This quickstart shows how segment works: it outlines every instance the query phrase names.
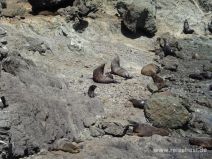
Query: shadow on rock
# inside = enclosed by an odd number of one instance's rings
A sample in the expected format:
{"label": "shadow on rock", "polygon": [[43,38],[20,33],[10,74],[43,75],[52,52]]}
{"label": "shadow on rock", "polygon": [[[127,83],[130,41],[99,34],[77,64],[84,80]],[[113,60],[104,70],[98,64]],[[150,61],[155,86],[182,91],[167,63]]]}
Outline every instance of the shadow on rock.
{"label": "shadow on rock", "polygon": [[78,21],[73,24],[73,28],[76,32],[81,33],[84,31],[85,31],[85,30],[88,26],[89,23],[87,21],[83,20],[80,20]]}
{"label": "shadow on rock", "polygon": [[140,30],[135,33],[131,31],[124,25],[123,20],[121,23],[121,30],[122,34],[128,38],[135,39],[140,38],[142,36],[149,37],[147,38],[152,38],[154,35],[155,34],[151,35],[150,34],[140,31]]}

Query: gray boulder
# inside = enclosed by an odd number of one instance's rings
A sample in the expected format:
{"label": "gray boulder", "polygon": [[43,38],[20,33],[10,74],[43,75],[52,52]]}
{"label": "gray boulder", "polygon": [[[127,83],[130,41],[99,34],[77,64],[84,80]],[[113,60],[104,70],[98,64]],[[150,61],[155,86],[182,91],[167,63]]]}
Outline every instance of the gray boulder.
{"label": "gray boulder", "polygon": [[106,122],[102,122],[100,125],[101,129],[103,129],[105,133],[106,134],[117,137],[121,137],[125,135],[127,131],[128,127],[129,126],[125,123],[118,121],[104,121]]}
{"label": "gray boulder", "polygon": [[154,35],[157,31],[156,20],[156,8],[155,1],[151,0],[135,0],[131,1],[119,1],[116,6],[118,12],[122,18],[123,22],[127,29],[134,33],[141,32],[141,31],[145,33],[150,35]]}
{"label": "gray boulder", "polygon": [[155,126],[157,127],[176,128],[182,127],[186,125],[189,122],[190,118],[190,114],[186,108],[183,105],[182,101],[178,98],[170,95],[166,95],[159,93],[158,94],[154,94],[147,102],[145,109],[145,115],[148,120]]}

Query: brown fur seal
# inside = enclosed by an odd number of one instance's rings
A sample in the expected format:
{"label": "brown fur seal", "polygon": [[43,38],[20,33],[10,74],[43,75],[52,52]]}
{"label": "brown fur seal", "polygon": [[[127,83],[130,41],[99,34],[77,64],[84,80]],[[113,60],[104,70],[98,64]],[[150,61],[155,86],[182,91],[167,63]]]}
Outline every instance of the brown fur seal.
{"label": "brown fur seal", "polygon": [[154,74],[151,76],[154,82],[158,88],[159,90],[167,86],[165,80],[156,74]]}
{"label": "brown fur seal", "polygon": [[97,87],[96,85],[91,85],[88,90],[88,95],[90,98],[94,98],[95,97],[95,93],[94,92]]}
{"label": "brown fur seal", "polygon": [[111,65],[111,73],[122,77],[127,79],[131,79],[132,77],[128,72],[128,71],[121,67],[120,66],[120,59],[118,55],[112,60]]}
{"label": "brown fur seal", "polygon": [[211,150],[212,150],[212,138],[204,137],[199,137],[195,138],[190,138],[189,141],[190,144],[193,145],[202,146],[200,147],[205,148]]}
{"label": "brown fur seal", "polygon": [[1,109],[5,108],[9,106],[5,97],[3,96],[1,97],[0,98],[0,107]]}
{"label": "brown fur seal", "polygon": [[43,10],[45,11],[41,11],[36,14],[38,15],[49,16],[52,15],[50,16],[55,16],[59,14],[56,12],[49,11],[47,10]]}
{"label": "brown fur seal", "polygon": [[151,76],[154,74],[156,74],[160,72],[160,67],[154,64],[147,64],[149,65],[146,65],[142,68],[141,73],[142,75]]}
{"label": "brown fur seal", "polygon": [[163,40],[164,44],[162,48],[165,56],[171,55],[172,56],[176,56],[175,51],[171,46],[167,39],[164,38]]}
{"label": "brown fur seal", "polygon": [[144,108],[146,101],[147,100],[141,100],[133,99],[129,99],[129,100],[133,105],[136,109],[137,108],[144,109]]}
{"label": "brown fur seal", "polygon": [[139,123],[141,124],[135,124],[133,127],[133,131],[135,135],[142,137],[147,137],[151,136],[155,134],[163,136],[167,136],[169,135],[169,131],[165,129],[161,128],[157,128],[147,124]]}
{"label": "brown fur seal", "polygon": [[184,34],[190,34],[194,33],[194,30],[190,28],[187,18],[184,22],[184,26],[183,30]]}
{"label": "brown fur seal", "polygon": [[58,140],[55,145],[54,144],[53,150],[58,151],[62,151],[72,153],[78,153],[80,152],[80,148],[79,147],[75,145],[67,139],[63,138],[63,139]]}
{"label": "brown fur seal", "polygon": [[101,83],[109,84],[110,83],[117,83],[117,81],[105,75],[104,76],[104,71],[105,63],[101,65],[96,68],[93,72],[93,78],[94,82]]}
{"label": "brown fur seal", "polygon": [[208,23],[208,29],[211,34],[212,32],[212,19],[210,23]]}

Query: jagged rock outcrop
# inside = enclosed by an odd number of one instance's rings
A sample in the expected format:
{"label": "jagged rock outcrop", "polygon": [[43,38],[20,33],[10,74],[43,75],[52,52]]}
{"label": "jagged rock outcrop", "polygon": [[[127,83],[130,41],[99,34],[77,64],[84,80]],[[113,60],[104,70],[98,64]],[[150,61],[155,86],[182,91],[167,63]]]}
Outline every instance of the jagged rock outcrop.
{"label": "jagged rock outcrop", "polygon": [[141,0],[133,0],[133,1],[126,2],[128,1],[118,1],[118,2],[116,6],[118,12],[122,18],[124,24],[130,31],[134,33],[143,32],[150,35],[154,35],[157,31],[156,20],[156,8],[155,1],[151,0],[152,1],[145,0],[139,1]]}
{"label": "jagged rock outcrop", "polygon": [[53,76],[43,72],[38,69],[33,62],[24,58],[19,55],[10,55],[2,61],[3,72],[2,73],[0,87],[1,87],[0,94],[3,94],[8,100],[10,106],[4,109],[7,114],[1,115],[2,119],[0,125],[0,129],[7,131],[10,137],[10,142],[7,136],[4,141],[7,145],[12,144],[10,156],[11,154],[14,158],[25,156],[39,152],[41,148],[48,149],[52,147],[52,144],[61,138],[68,138],[70,142],[78,138],[78,134],[85,128],[83,122],[87,118],[93,117],[94,119],[97,115],[101,115],[104,111],[100,102],[96,99],[92,99],[78,95],[71,90],[68,89],[66,85],[62,80],[58,79]]}

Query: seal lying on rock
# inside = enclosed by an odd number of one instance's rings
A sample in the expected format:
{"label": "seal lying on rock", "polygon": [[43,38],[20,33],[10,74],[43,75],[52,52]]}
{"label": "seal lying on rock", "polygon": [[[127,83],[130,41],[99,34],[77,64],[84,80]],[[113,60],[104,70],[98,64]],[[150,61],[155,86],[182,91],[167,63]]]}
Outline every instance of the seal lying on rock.
{"label": "seal lying on rock", "polygon": [[151,76],[155,84],[158,88],[158,90],[159,90],[167,86],[165,80],[156,74],[154,74]]}
{"label": "seal lying on rock", "polygon": [[95,96],[94,90],[98,87],[95,85],[91,85],[88,90],[88,95],[90,98],[94,98]]}
{"label": "seal lying on rock", "polygon": [[141,124],[135,124],[133,127],[133,133],[138,136],[143,137],[147,137],[151,136],[155,134],[163,136],[167,136],[169,135],[169,131],[165,129],[161,128],[157,128],[147,124],[139,123]]}
{"label": "seal lying on rock", "polygon": [[206,72],[196,73],[190,74],[189,77],[190,78],[197,80],[203,80],[212,79],[212,73],[208,71],[204,71]]}
{"label": "seal lying on rock", "polygon": [[0,98],[0,107],[1,109],[5,108],[9,106],[5,97],[3,96],[1,97]]}
{"label": "seal lying on rock", "polygon": [[104,76],[104,71],[105,63],[101,65],[96,68],[93,72],[93,78],[94,82],[101,83],[109,84],[110,83],[117,83],[117,81],[105,75]]}
{"label": "seal lying on rock", "polygon": [[120,66],[120,59],[118,55],[112,60],[111,65],[111,73],[122,77],[127,79],[131,79],[132,77],[128,72],[128,71],[121,67]]}
{"label": "seal lying on rock", "polygon": [[142,74],[148,76],[153,76],[151,75],[156,74],[160,72],[160,67],[154,64],[150,64],[146,65],[142,68],[141,73]]}
{"label": "seal lying on rock", "polygon": [[205,148],[211,150],[212,150],[212,138],[204,137],[199,137],[195,138],[190,138],[189,141],[190,144],[193,145],[202,146],[200,147]]}
{"label": "seal lying on rock", "polygon": [[136,109],[137,108],[144,109],[145,103],[146,105],[146,100],[141,100],[133,99],[129,99],[129,100],[133,105]]}
{"label": "seal lying on rock", "polygon": [[55,144],[52,150],[57,151],[62,151],[72,153],[78,153],[80,152],[80,148],[79,147],[75,145],[67,139],[63,138],[63,139],[58,140]]}
{"label": "seal lying on rock", "polygon": [[195,31],[194,30],[190,28],[187,18],[184,22],[184,26],[183,30],[184,34],[191,34]]}

